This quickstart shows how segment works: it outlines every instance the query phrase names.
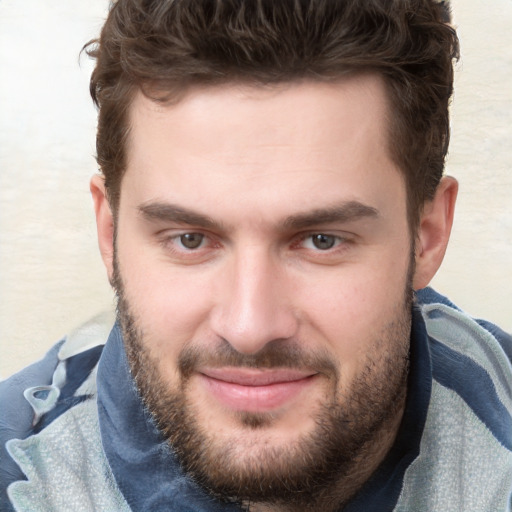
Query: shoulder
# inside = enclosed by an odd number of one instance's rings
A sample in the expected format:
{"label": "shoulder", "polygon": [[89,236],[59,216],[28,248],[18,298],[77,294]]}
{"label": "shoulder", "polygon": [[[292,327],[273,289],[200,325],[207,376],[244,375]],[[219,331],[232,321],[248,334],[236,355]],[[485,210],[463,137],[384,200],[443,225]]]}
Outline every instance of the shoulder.
{"label": "shoulder", "polygon": [[420,445],[419,455],[409,467],[397,510],[427,510],[435,512],[448,510],[509,511],[512,479],[512,390],[511,337],[499,328],[487,322],[473,319],[446,298],[428,288],[417,293],[417,305],[426,326],[432,376],[432,386],[426,421]]}
{"label": "shoulder", "polygon": [[465,313],[446,297],[430,288],[426,288],[417,292],[417,304],[421,311],[425,322],[428,334],[440,342],[457,350],[472,352],[475,346],[487,347],[498,353],[500,359],[505,359],[505,365],[511,367],[506,362],[512,362],[512,335],[506,332],[499,327],[488,321],[474,318]]}
{"label": "shoulder", "polygon": [[480,427],[482,438],[490,436],[498,447],[506,449],[509,458],[512,450],[512,337],[491,323],[474,319],[459,309],[445,298],[431,290],[427,290],[420,297],[423,301],[419,303],[425,323],[428,336],[432,367],[433,389],[432,411],[437,410],[446,415],[447,420],[452,421],[458,416],[458,424],[468,432],[471,425]]}
{"label": "shoulder", "polygon": [[11,482],[26,478],[8,452],[9,441],[26,439],[40,432],[57,418],[86,399],[95,397],[96,391],[95,370],[104,345],[114,321],[114,315],[109,312],[97,316],[74,331],[58,343],[40,360],[0,383],[0,495],[0,506],[6,498],[5,489]]}
{"label": "shoulder", "polygon": [[7,431],[10,437],[22,438],[29,434],[39,420],[50,412],[50,403],[58,401],[64,392],[70,392],[72,388],[76,389],[87,380],[97,363],[103,347],[114,321],[113,314],[109,312],[98,315],[75,330],[51,348],[42,359],[27,367],[11,377],[0,382],[0,408],[2,415],[0,431],[4,437]]}
{"label": "shoulder", "polygon": [[493,407],[498,409],[507,408],[509,418],[512,414],[512,337],[498,327],[488,322],[475,319],[463,312],[446,298],[430,289],[424,289],[418,295],[418,302],[428,334],[432,365],[432,373],[434,380],[457,393],[476,411],[489,410],[489,405],[495,400]]}

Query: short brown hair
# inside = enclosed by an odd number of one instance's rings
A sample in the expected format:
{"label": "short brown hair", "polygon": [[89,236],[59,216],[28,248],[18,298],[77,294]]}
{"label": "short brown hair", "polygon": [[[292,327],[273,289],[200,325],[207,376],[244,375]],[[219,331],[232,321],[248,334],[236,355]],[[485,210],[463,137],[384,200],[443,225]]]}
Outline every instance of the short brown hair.
{"label": "short brown hair", "polygon": [[97,159],[105,178],[105,183],[112,209],[116,211],[119,203],[120,185],[126,166],[126,143],[129,130],[128,111],[135,92],[141,90],[158,101],[173,100],[195,84],[219,84],[237,81],[266,85],[304,79],[324,81],[338,79],[349,74],[374,72],[384,77],[390,100],[390,154],[404,174],[408,193],[408,212],[411,229],[415,230],[424,201],[432,198],[443,173],[449,138],[448,104],[452,93],[453,63],[459,51],[456,33],[446,22],[448,12],[444,2],[432,0],[118,0],[113,3],[99,39],[86,44],[87,53],[97,60],[90,84],[91,95],[99,110],[97,137]]}

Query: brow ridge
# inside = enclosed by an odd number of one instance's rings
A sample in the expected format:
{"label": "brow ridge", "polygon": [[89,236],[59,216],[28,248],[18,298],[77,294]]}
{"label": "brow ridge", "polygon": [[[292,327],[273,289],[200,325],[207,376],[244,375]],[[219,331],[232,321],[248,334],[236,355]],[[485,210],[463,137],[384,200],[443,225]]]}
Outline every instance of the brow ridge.
{"label": "brow ridge", "polygon": [[[336,206],[316,209],[306,212],[296,214],[286,217],[282,225],[285,230],[309,228],[315,225],[354,221],[364,218],[379,218],[379,211],[375,208],[357,201],[349,201]],[[170,203],[156,202],[144,203],[138,207],[139,213],[146,219],[152,221],[163,221],[196,226],[207,229],[223,229],[223,225],[210,217],[187,208]]]}
{"label": "brow ridge", "polygon": [[379,218],[379,211],[375,208],[357,201],[349,201],[337,206],[316,209],[309,212],[301,213],[287,217],[284,223],[285,228],[290,229],[301,229],[310,227],[315,225],[354,221],[366,218]]}
{"label": "brow ridge", "polygon": [[144,203],[138,207],[138,211],[145,219],[153,221],[163,221],[197,226],[208,229],[219,228],[220,224],[208,216],[174,204],[158,202]]}

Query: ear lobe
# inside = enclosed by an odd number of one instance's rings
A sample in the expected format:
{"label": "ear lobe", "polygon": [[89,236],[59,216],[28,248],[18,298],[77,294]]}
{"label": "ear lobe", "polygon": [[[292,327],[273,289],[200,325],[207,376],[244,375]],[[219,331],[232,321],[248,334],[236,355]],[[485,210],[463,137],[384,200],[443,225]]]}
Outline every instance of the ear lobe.
{"label": "ear lobe", "polygon": [[425,204],[420,219],[419,229],[417,234],[415,255],[416,263],[413,285],[415,290],[426,287],[434,276],[443,261],[453,222],[455,205],[458,189],[458,183],[453,177],[443,177],[433,199]]}
{"label": "ear lobe", "polygon": [[90,189],[93,200],[96,219],[98,242],[101,255],[106,268],[109,280],[112,284],[114,249],[114,225],[112,212],[107,197],[103,177],[99,175],[95,175],[91,178],[90,185]]}

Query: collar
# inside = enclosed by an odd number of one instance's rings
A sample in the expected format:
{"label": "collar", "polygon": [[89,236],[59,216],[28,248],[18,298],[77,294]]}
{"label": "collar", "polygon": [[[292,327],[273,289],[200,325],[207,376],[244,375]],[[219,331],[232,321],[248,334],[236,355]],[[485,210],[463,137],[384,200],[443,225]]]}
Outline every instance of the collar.
{"label": "collar", "polygon": [[[98,369],[98,408],[100,428],[104,450],[117,483],[126,500],[133,510],[180,512],[191,510],[198,512],[215,512],[240,510],[237,506],[216,501],[183,473],[172,451],[158,430],[149,412],[145,409],[130,372],[119,325],[115,323],[102,354]],[[395,443],[383,462],[350,504],[345,507],[345,512],[359,512],[373,510],[384,512],[393,509],[398,499],[406,469],[418,455],[432,388],[432,374],[426,329],[420,310],[414,306],[411,339],[409,383],[404,415]]]}
{"label": "collar", "polygon": [[419,454],[421,440],[423,433],[430,401],[432,386],[432,369],[428,335],[421,311],[419,306],[415,305],[413,309],[410,351],[410,362],[406,403],[403,418],[394,444],[385,459],[351,502],[344,508],[342,512],[366,512],[371,511],[388,512],[394,510],[402,489],[405,473],[409,466]]}
{"label": "collar", "polygon": [[117,484],[133,511],[172,512],[194,511],[201,512],[216,512],[233,510],[240,510],[236,506],[222,503],[213,499],[183,473],[172,451],[158,430],[149,412],[145,409],[130,372],[119,325],[115,323],[101,356],[98,368],[98,414],[103,447]]}

